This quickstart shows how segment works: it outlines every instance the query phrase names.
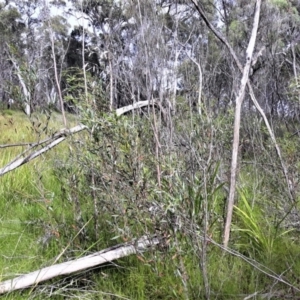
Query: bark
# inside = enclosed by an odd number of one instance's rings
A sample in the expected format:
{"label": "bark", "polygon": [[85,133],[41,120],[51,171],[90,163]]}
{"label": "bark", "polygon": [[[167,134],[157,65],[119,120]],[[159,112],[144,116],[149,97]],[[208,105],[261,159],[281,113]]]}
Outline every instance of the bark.
{"label": "bark", "polygon": [[127,256],[148,250],[148,249],[161,243],[160,238],[143,236],[143,237],[128,243],[117,245],[101,251],[76,259],[44,268],[38,270],[0,283],[0,294],[34,286],[42,282],[58,276],[65,275],[95,267],[108,262]]}
{"label": "bark", "polygon": [[229,194],[227,206],[227,214],[225,227],[224,234],[224,247],[227,247],[229,242],[230,232],[234,202],[236,186],[237,165],[240,130],[241,109],[244,97],[246,87],[249,77],[249,70],[250,72],[252,58],[255,45],[259,22],[260,14],[261,0],[257,0],[253,26],[251,35],[248,46],[246,52],[246,63],[243,71],[243,75],[241,80],[241,84],[239,90],[236,100],[235,118],[234,125],[234,135],[232,149],[231,173]]}

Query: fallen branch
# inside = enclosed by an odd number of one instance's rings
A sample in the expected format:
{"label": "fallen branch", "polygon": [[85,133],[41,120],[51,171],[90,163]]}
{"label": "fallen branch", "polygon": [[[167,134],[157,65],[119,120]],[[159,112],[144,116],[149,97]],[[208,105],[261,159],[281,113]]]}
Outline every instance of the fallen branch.
{"label": "fallen branch", "polygon": [[[37,151],[35,151],[27,155],[17,159],[11,162],[4,167],[0,169],[0,176],[1,176],[9,172],[30,161],[51,149],[60,143],[64,140],[65,140],[68,135],[79,132],[88,128],[84,125],[80,124],[80,125],[74,127],[70,129],[64,129],[58,132],[48,139],[46,145],[41,149]],[[35,145],[30,148],[31,150],[32,148],[37,145]]]}
{"label": "fallen branch", "polygon": [[0,149],[4,148],[17,147],[32,146],[33,143],[31,142],[26,142],[24,143],[8,144],[0,145]]}
{"label": "fallen branch", "polygon": [[[39,142],[35,143],[29,143],[30,148],[28,149],[15,159],[9,163],[4,167],[0,169],[0,176],[1,176],[13,170],[30,161],[51,149],[60,143],[65,140],[68,135],[79,132],[87,128],[85,125],[81,124],[70,129],[63,129],[56,133],[51,137]],[[150,100],[140,101],[135,103],[118,109],[116,111],[117,116],[120,116],[132,110],[144,107],[150,105],[158,105],[163,113],[164,113],[163,109],[156,99],[152,99],[154,100]],[[28,154],[27,153],[37,146],[41,145],[46,144],[43,148],[37,151],[32,152]],[[10,147],[15,146],[19,146],[20,144],[15,144],[13,145],[0,145],[0,148]],[[21,144],[23,146],[25,144]]]}
{"label": "fallen branch", "polygon": [[120,116],[132,110],[144,107],[150,105],[156,105],[157,103],[158,102],[154,99],[155,100],[151,100],[139,101],[130,105],[117,109],[116,108],[116,112],[117,116]]}
{"label": "fallen branch", "polygon": [[0,283],[0,294],[16,290],[30,287],[36,285],[41,282],[51,279],[58,276],[65,275],[95,267],[100,265],[117,259],[148,250],[150,248],[161,243],[161,239],[155,236],[150,238],[144,235],[143,237],[128,243],[117,245],[95,253],[81,258],[58,264],[35,271]]}

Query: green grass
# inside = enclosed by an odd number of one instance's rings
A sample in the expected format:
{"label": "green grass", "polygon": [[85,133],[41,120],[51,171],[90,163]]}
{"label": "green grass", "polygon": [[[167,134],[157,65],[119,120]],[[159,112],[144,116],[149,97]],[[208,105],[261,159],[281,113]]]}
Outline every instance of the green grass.
{"label": "green grass", "polygon": [[[0,281],[53,264],[59,254],[64,253],[58,262],[61,262],[96,251],[117,243],[121,243],[123,239],[111,240],[115,235],[112,229],[113,220],[105,210],[100,211],[99,221],[100,231],[96,241],[92,218],[93,210],[91,195],[85,183],[81,168],[69,160],[74,146],[68,140],[57,147],[19,168],[0,177]],[[180,253],[171,240],[169,248],[161,249],[137,256],[126,257],[106,266],[68,276],[56,278],[40,284],[35,288],[3,295],[1,299],[60,299],[187,299],[205,299],[205,291],[203,285],[203,276],[200,265],[201,255],[195,251],[194,241],[185,233],[178,236]],[[241,172],[240,185],[244,188],[236,207],[234,219],[236,230],[233,232],[231,246],[247,257],[252,258],[279,274],[284,274],[284,278],[296,286],[300,275],[299,238],[295,232],[275,231],[272,219],[264,215],[269,204],[270,193],[264,189],[264,178],[249,168]],[[238,256],[228,254],[212,244],[207,244],[207,273],[212,299],[243,299],[248,295],[257,292],[266,293],[273,287],[288,291],[287,287],[259,271]],[[209,232],[218,243],[222,241],[220,221],[224,199],[220,184],[215,184],[217,167],[204,185],[200,177],[193,191],[179,184],[174,197],[181,199],[180,205],[173,207],[181,212],[185,204],[189,202],[190,215],[197,224],[201,225],[202,203],[202,191],[206,188],[208,207],[211,211]],[[36,141],[45,137],[63,127],[61,115],[52,113],[47,130],[39,132],[38,122],[46,123],[47,119],[42,115],[36,115],[31,122],[23,114],[13,111],[3,111],[0,115],[0,144]],[[0,166],[1,168],[27,148],[23,147],[0,148]],[[82,212],[82,223],[76,222],[76,208],[74,202],[75,196],[79,200]],[[72,184],[73,173],[77,175],[78,181],[76,186]],[[132,219],[137,227],[142,225],[136,219]],[[85,225],[85,235],[78,234]],[[74,117],[70,116],[71,124],[76,124]],[[107,196],[103,190],[103,197]]]}
{"label": "green grass", "polygon": [[[56,223],[52,210],[56,207],[60,207],[61,197],[61,187],[59,179],[53,174],[53,164],[59,155],[62,160],[68,151],[67,144],[64,144],[34,160],[0,177],[0,250],[1,248],[0,261],[1,279],[4,280],[20,274],[35,270],[44,265],[47,265],[47,257],[51,258],[62,249],[51,247],[45,247],[41,241],[48,231],[52,230],[55,235]],[[12,111],[5,111],[0,114],[0,144],[11,144],[37,141],[47,136],[46,132],[36,132],[34,125],[25,115],[19,112]],[[12,147],[0,149],[0,167],[4,166],[25,150],[25,146],[20,147]],[[48,127],[48,132],[53,132],[58,129],[62,128],[61,116],[56,114],[52,114]],[[32,120],[38,121],[45,125],[45,116],[37,115]]]}

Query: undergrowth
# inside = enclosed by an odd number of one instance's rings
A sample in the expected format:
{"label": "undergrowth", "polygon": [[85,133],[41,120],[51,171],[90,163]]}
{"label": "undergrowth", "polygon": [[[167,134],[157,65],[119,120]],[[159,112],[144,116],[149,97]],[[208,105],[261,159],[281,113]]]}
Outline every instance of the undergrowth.
{"label": "undergrowth", "polygon": [[[146,234],[160,234],[168,240],[165,246],[146,253],[124,258],[90,270],[67,276],[55,278],[30,289],[3,295],[2,299],[77,299],[245,299],[250,295],[261,295],[270,299],[279,299],[283,292],[296,297],[297,291],[280,281],[276,274],[291,285],[299,286],[300,265],[299,260],[299,239],[296,232],[277,225],[280,219],[276,214],[283,205],[277,198],[272,198],[270,189],[264,189],[266,177],[250,167],[240,170],[240,191],[235,210],[231,247],[227,253],[221,247],[226,199],[226,162],[222,161],[217,145],[222,143],[217,139],[216,148],[208,146],[212,135],[221,137],[228,124],[218,119],[218,127],[202,120],[205,136],[198,130],[188,144],[183,141],[186,133],[183,129],[180,137],[181,145],[161,149],[160,162],[162,178],[160,187],[157,182],[157,159],[153,154],[153,133],[147,119],[118,118],[110,114],[83,121],[93,129],[92,134],[82,134],[65,142],[58,147],[27,164],[0,177],[0,250],[1,281],[47,266],[86,255]],[[34,121],[30,121],[17,112],[0,115],[1,144],[28,142],[39,140],[60,128],[59,117],[53,114],[48,120],[46,116],[36,116]],[[0,149],[0,167],[4,166],[24,150],[26,146]],[[46,123],[47,129],[41,129]],[[218,157],[212,161],[211,156]]]}

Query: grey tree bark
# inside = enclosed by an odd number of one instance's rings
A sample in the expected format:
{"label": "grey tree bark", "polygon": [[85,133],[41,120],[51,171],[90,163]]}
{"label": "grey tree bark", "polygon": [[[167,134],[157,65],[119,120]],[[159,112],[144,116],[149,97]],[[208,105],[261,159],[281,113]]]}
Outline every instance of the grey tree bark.
{"label": "grey tree bark", "polygon": [[240,131],[241,111],[242,105],[244,98],[245,90],[249,77],[249,70],[250,72],[252,58],[255,45],[259,22],[261,2],[261,0],[257,0],[255,13],[252,31],[248,46],[246,52],[246,63],[243,70],[243,75],[241,81],[240,87],[236,99],[235,118],[234,123],[234,134],[232,148],[232,155],[230,177],[230,184],[229,195],[227,205],[227,211],[226,222],[224,232],[224,238],[223,242],[225,247],[227,247],[229,242],[230,232],[234,202],[236,186],[237,166],[240,135]]}

